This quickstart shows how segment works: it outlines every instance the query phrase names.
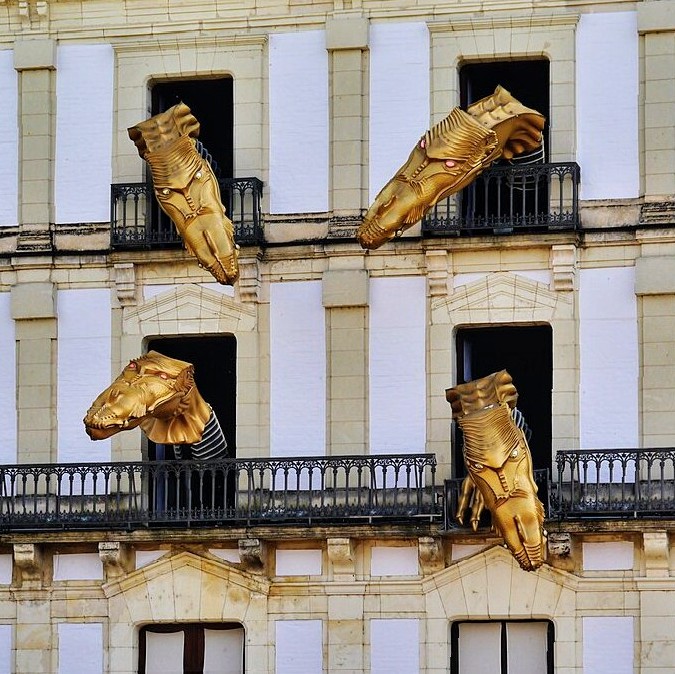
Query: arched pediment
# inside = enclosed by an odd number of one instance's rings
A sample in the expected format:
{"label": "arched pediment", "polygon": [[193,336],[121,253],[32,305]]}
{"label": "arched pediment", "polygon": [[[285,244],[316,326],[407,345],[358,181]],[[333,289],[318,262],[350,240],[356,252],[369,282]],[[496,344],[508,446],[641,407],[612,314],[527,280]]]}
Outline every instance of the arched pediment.
{"label": "arched pediment", "polygon": [[458,287],[450,296],[437,299],[432,302],[432,312],[436,322],[466,323],[551,322],[562,307],[572,308],[571,298],[568,293],[559,293],[550,289],[548,285],[535,281],[524,276],[508,272],[491,273],[480,279]]}
{"label": "arched pediment", "polygon": [[209,621],[233,620],[242,622],[256,613],[255,606],[261,616],[265,614],[269,582],[240,569],[236,565],[213,558],[205,558],[186,551],[170,556],[164,557],[120,579],[104,584],[103,589],[111,605],[128,615],[129,622],[135,624],[151,622]]}
{"label": "arched pediment", "polygon": [[139,305],[125,310],[123,322],[125,334],[159,335],[239,333],[253,331],[256,325],[256,311],[255,306],[238,302],[232,296],[193,284],[183,284],[165,291],[151,298]]}
{"label": "arched pediment", "polygon": [[578,579],[573,575],[545,564],[535,572],[522,571],[508,550],[498,545],[453,564],[424,582],[425,590],[429,592],[437,591],[447,618],[452,620],[473,619],[549,617],[574,614]]}

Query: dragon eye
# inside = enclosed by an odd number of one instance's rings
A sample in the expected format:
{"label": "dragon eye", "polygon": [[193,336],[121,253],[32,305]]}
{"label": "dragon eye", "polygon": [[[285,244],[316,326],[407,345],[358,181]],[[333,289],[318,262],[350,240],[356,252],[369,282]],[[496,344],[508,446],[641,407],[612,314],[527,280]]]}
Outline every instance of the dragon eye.
{"label": "dragon eye", "polygon": [[444,162],[446,167],[451,168],[452,168],[457,164],[453,161],[451,160],[447,160]]}
{"label": "dragon eye", "polygon": [[511,453],[511,457],[514,458],[518,457],[519,453],[518,449],[513,449]]}
{"label": "dragon eye", "polygon": [[167,374],[168,373],[162,372],[159,375],[161,379],[166,380],[169,378]]}
{"label": "dragon eye", "polygon": [[137,363],[133,361],[131,361],[128,366],[129,369],[133,370],[137,369]]}
{"label": "dragon eye", "polygon": [[484,466],[480,463],[474,463],[474,468],[478,470],[482,470]]}
{"label": "dragon eye", "polygon": [[195,177],[198,181],[199,180],[202,178],[202,173],[201,171],[197,171],[195,175]]}
{"label": "dragon eye", "polygon": [[424,149],[426,146],[426,141],[423,137],[420,142],[419,145],[421,149]]}
{"label": "dragon eye", "polygon": [[170,194],[170,190],[167,188],[163,188],[162,190],[162,194],[164,195],[168,195]]}

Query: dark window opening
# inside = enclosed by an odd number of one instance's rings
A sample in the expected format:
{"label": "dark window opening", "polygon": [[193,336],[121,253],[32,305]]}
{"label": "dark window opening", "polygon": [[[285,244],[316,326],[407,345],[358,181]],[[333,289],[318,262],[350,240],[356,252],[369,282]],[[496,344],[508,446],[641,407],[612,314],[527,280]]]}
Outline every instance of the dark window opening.
{"label": "dark window opening", "polygon": [[[532,455],[534,469],[550,469],[552,461],[552,419],[553,351],[552,330],[550,325],[515,326],[466,327],[456,330],[457,383],[462,383],[483,377],[506,368],[512,378],[519,395],[517,404],[532,432],[529,444]],[[458,424],[454,424],[454,455],[455,477],[466,475],[462,450],[463,442]]]}
{"label": "dark window opening", "polygon": [[139,674],[156,674],[166,670],[168,663],[172,671],[176,671],[176,665],[182,655],[182,674],[212,674],[216,672],[228,674],[241,674],[245,671],[244,654],[244,629],[239,623],[182,623],[178,624],[147,625],[141,628],[139,636]]}
{"label": "dark window opening", "polygon": [[[166,110],[180,102],[185,103],[200,123],[199,141],[211,158],[210,162],[218,180],[233,178],[233,80],[230,76],[211,79],[186,79],[157,82],[151,85],[151,115],[155,115]],[[150,200],[152,239],[160,242],[180,244],[180,240],[169,218],[159,207],[155,198]]]}
{"label": "dark window opening", "polygon": [[551,621],[503,620],[501,621],[464,621],[456,622],[451,625],[451,674],[554,674],[554,626]]}
{"label": "dark window opening", "polygon": [[[468,63],[462,66],[459,72],[460,86],[460,106],[465,109],[471,104],[493,93],[497,85],[501,85],[523,104],[543,114],[547,121],[543,135],[543,153],[538,151],[509,160],[498,160],[493,166],[521,165],[531,163],[546,163],[549,155],[549,125],[550,95],[549,91],[550,65],[548,60],[537,60],[497,61],[482,63]],[[513,205],[511,197],[515,198],[519,213],[544,215],[549,211],[549,186],[546,180],[521,178],[512,184],[503,179],[499,184],[487,183],[481,178],[463,190],[460,198],[462,217],[471,225],[489,225],[508,215]]]}
{"label": "dark window opening", "polygon": [[[192,363],[195,370],[195,383],[200,394],[212,408],[221,425],[227,444],[227,457],[236,457],[236,370],[237,348],[236,338],[232,335],[217,336],[177,337],[154,338],[148,341],[147,350],[155,350],[167,356]],[[190,503],[193,508],[214,506],[219,507],[231,506],[234,498],[235,475],[233,471],[228,476],[228,485],[223,484],[223,475],[219,473],[212,480],[202,474],[192,476],[193,485],[176,485],[174,475],[165,476],[164,482],[158,479],[155,485],[151,485],[151,500],[156,510],[185,507],[187,490],[191,488]],[[148,441],[148,460],[171,460],[175,458],[173,448]],[[228,498],[222,497],[225,492]]]}

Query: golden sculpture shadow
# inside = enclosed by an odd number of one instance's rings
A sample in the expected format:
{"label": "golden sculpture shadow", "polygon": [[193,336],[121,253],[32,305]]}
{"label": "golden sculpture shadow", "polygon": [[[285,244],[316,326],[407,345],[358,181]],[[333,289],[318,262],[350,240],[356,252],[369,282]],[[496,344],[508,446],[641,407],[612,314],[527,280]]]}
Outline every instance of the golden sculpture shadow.
{"label": "golden sculpture shadow", "polygon": [[546,555],[546,533],[544,529],[544,506],[537,497],[537,486],[534,479],[531,454],[523,428],[522,417],[516,408],[518,393],[506,369],[484,377],[446,390],[446,398],[451,405],[454,419],[459,423],[464,435],[463,453],[468,476],[463,483],[456,516],[462,525],[468,510],[471,514],[470,523],[475,532],[484,507],[490,511],[493,529],[501,536],[523,570],[535,570],[544,562]]}

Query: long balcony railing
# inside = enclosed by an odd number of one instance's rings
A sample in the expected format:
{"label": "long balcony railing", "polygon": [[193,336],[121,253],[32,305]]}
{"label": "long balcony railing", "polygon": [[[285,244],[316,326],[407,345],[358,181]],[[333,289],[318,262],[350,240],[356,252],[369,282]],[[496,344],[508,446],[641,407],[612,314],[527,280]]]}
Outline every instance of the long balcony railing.
{"label": "long balcony railing", "polygon": [[422,519],[431,521],[442,517],[435,481],[436,461],[434,454],[410,455],[307,457],[275,459],[229,459],[218,461],[165,461],[116,463],[0,465],[0,530],[23,531],[51,529],[135,529],[151,526],[193,527],[217,524],[221,526],[247,526],[259,524],[295,524],[406,521]]}
{"label": "long balcony railing", "polygon": [[558,452],[556,456],[557,479],[556,488],[551,495],[551,517],[563,519],[594,518],[675,518],[675,449],[671,448],[647,449],[567,450]]}
{"label": "long balcony railing", "polygon": [[453,235],[508,234],[520,231],[527,232],[573,230],[579,228],[579,198],[580,166],[574,162],[562,163],[549,163],[508,166],[495,166],[485,171],[470,185],[458,194],[441,201],[426,215],[422,223],[422,232],[427,235]]}
{"label": "long balcony railing", "polygon": [[[181,239],[174,226],[166,215],[160,209],[155,199],[151,183],[142,183],[111,184],[111,245],[113,249],[163,248],[181,245]],[[255,177],[227,179],[222,178],[218,180],[222,199],[227,214],[234,224],[235,241],[242,245],[254,245],[263,242],[263,228],[261,202],[263,191],[263,182]]]}

